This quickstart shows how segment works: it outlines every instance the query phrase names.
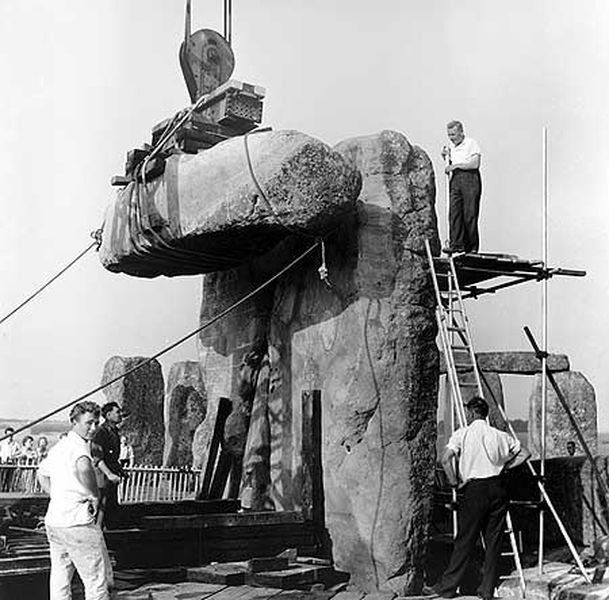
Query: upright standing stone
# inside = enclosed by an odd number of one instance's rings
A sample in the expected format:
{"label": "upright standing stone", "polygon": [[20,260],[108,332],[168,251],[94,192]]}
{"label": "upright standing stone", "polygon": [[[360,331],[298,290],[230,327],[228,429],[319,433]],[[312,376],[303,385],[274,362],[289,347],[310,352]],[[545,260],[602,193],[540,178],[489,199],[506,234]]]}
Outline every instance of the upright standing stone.
{"label": "upright standing stone", "polygon": [[199,363],[195,361],[185,361],[172,364],[167,380],[167,386],[165,404],[165,420],[166,426],[164,456],[163,465],[170,466],[192,467],[193,463],[193,442],[196,429],[205,418],[207,402],[205,387],[202,376]]}
{"label": "upright standing stone", "polygon": [[[341,143],[336,150],[364,176],[356,214],[348,216],[325,239],[325,253],[330,285],[320,280],[321,250],[288,272],[276,283],[200,335],[201,363],[212,408],[205,421],[208,433],[213,425],[213,408],[219,396],[229,396],[234,404],[239,392],[239,365],[246,354],[261,345],[268,347],[268,395],[260,384],[260,403],[254,403],[255,423],[263,432],[251,431],[251,440],[265,453],[270,435],[270,501],[279,511],[301,508],[301,394],[304,389],[321,389],[323,424],[323,448],[326,521],[332,540],[333,557],[338,568],[352,573],[352,582],[367,591],[382,589],[402,593],[418,591],[422,582],[422,567],[428,534],[435,461],[435,431],[438,366],[433,294],[423,242],[428,237],[435,251],[440,250],[434,209],[435,185],[432,165],[424,151],[412,145],[400,134],[390,131]],[[201,318],[203,322],[272,276],[313,242],[292,235],[270,252],[235,270],[205,276]]]}
{"label": "upright standing stone", "polygon": [[[554,378],[567,401],[582,432],[588,446],[592,454],[596,454],[598,441],[596,400],[594,388],[581,372],[568,371],[554,374]],[[572,441],[576,443],[576,454],[583,454],[582,449],[565,411],[561,405],[552,386],[548,382],[547,405],[547,417],[546,454],[547,458],[567,456],[567,442]],[[534,458],[539,457],[540,449],[541,409],[541,375],[535,375],[534,385],[529,404],[530,409],[529,418],[529,447]]]}
{"label": "upright standing stone", "polygon": [[[128,415],[122,425],[121,432],[133,446],[136,464],[162,465],[164,436],[163,413],[164,385],[161,365],[155,360],[104,389],[106,401],[116,401]],[[130,370],[147,358],[143,357],[128,357],[114,356],[105,363],[102,379],[103,384]]]}

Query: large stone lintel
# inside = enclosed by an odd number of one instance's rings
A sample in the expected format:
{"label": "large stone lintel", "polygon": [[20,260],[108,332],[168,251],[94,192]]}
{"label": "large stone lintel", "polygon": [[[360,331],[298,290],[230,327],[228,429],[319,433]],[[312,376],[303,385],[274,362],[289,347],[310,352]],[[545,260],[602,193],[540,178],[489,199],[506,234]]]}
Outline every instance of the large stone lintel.
{"label": "large stone lintel", "polygon": [[[480,352],[476,353],[479,369],[485,372],[492,372],[502,374],[533,375],[542,372],[541,361],[535,356],[534,352],[524,351],[503,351],[501,352]],[[568,356],[563,354],[549,354],[547,364],[548,370],[552,372],[559,372],[568,371],[570,367]],[[440,356],[440,374],[446,374],[446,366],[443,355]]]}

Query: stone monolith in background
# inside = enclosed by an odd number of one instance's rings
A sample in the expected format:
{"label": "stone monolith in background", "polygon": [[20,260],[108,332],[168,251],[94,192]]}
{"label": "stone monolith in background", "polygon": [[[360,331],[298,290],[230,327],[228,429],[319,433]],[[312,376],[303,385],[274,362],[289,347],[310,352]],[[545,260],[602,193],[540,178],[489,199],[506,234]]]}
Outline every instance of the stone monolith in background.
{"label": "stone monolith in background", "polygon": [[206,413],[207,399],[204,382],[198,361],[186,361],[173,364],[168,375],[165,400],[165,421],[166,427],[163,465],[168,466],[189,467],[193,465],[193,442],[197,428],[203,421]]}
{"label": "stone monolith in background", "polygon": [[[554,373],[554,379],[565,397],[589,447],[592,455],[596,455],[598,442],[597,417],[597,408],[594,388],[582,373],[573,371]],[[576,455],[582,455],[583,451],[569,420],[552,387],[548,381],[546,454],[547,458],[567,456],[567,442],[573,440],[576,444]],[[539,457],[540,441],[541,403],[541,375],[536,375],[532,392],[529,402],[529,447],[534,459]]]}
{"label": "stone monolith in background", "polygon": [[[125,435],[129,443],[133,445],[136,464],[162,465],[164,435],[163,414],[164,385],[161,365],[155,360],[103,390],[107,401],[117,401],[128,415],[121,428],[121,434]],[[105,363],[102,378],[102,384],[128,371],[146,359],[146,357],[131,357],[113,356]]]}

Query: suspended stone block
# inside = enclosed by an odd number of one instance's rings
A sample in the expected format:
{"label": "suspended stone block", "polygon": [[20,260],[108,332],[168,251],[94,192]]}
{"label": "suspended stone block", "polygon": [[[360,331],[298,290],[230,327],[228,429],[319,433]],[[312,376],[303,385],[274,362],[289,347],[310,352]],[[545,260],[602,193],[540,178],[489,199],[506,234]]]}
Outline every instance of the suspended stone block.
{"label": "suspended stone block", "polygon": [[280,240],[293,233],[316,237],[332,229],[345,214],[353,210],[361,185],[360,174],[336,152],[319,140],[296,131],[278,131],[252,134],[247,138],[253,173],[249,170],[244,137],[233,138],[195,155],[181,154],[168,157],[164,174],[145,184],[132,182],[120,190],[107,209],[102,243],[99,254],[102,264],[109,270],[142,277],[169,276],[206,273],[231,269],[273,248]]}
{"label": "suspended stone block", "polygon": [[[476,353],[479,369],[486,372],[491,372],[503,374],[532,375],[541,372],[541,361],[537,358],[533,352],[519,351],[503,351],[501,352],[480,352]],[[570,368],[569,360],[567,356],[563,354],[550,354],[547,363],[549,371],[555,372],[568,371]],[[446,365],[443,355],[441,355],[440,370],[442,374],[446,373]]]}
{"label": "suspended stone block", "polygon": [[165,412],[166,434],[163,465],[170,466],[191,467],[193,463],[193,442],[197,428],[203,421],[206,413],[207,397],[199,363],[195,361],[186,361],[173,364],[168,375],[165,402]]}
{"label": "suspended stone block", "polygon": [[[568,371],[554,374],[554,379],[562,392],[583,434],[585,440],[592,454],[596,455],[598,443],[597,416],[597,408],[594,388],[582,373],[573,371]],[[546,454],[547,458],[567,456],[567,443],[571,441],[575,442],[577,456],[584,453],[565,411],[561,405],[552,386],[548,383],[547,401],[546,442]],[[541,406],[542,391],[541,384],[542,375],[536,375],[529,403],[529,447],[534,459],[540,456]]]}
{"label": "suspended stone block", "polygon": [[[116,401],[128,415],[121,426],[121,433],[134,448],[135,462],[139,464],[161,465],[163,457],[164,433],[163,414],[164,384],[161,366],[156,359],[103,390],[107,402]],[[143,357],[128,357],[114,356],[105,363],[102,378],[103,384],[121,375],[147,359]]]}

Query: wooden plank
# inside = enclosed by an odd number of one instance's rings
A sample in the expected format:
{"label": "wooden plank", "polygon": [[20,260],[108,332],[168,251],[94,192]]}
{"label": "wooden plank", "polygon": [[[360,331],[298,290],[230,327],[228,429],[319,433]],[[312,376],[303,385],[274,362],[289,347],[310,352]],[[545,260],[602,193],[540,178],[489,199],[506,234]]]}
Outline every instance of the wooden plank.
{"label": "wooden plank", "polygon": [[343,591],[336,594],[333,598],[333,600],[362,600],[365,595],[363,592],[349,591]]}
{"label": "wooden plank", "polygon": [[263,571],[275,571],[289,568],[289,562],[287,558],[278,557],[274,556],[275,557],[265,557],[253,558],[247,561],[247,568],[249,573],[257,573]]}
{"label": "wooden plank", "polygon": [[308,566],[299,566],[292,566],[288,569],[276,571],[268,571],[251,575],[251,581],[259,585],[283,588],[284,589],[292,589],[310,585],[315,583],[328,581],[334,576],[334,571],[332,567]]}
{"label": "wooden plank", "polygon": [[229,527],[247,527],[264,526],[278,524],[296,524],[305,523],[301,512],[291,511],[289,512],[253,512],[230,514],[206,515],[151,516],[142,518],[142,525],[148,529],[169,529],[192,528]]}
{"label": "wooden plank", "polygon": [[280,595],[275,596],[273,600],[328,600],[336,595],[336,593],[331,591],[317,592],[319,591],[314,592],[299,590],[284,590]]}
{"label": "wooden plank", "polygon": [[246,594],[240,597],[239,600],[269,600],[275,597],[280,594],[283,590],[277,588],[263,587],[259,587],[245,586],[249,588],[249,590]]}
{"label": "wooden plank", "polygon": [[209,600],[244,600],[247,595],[252,593],[253,588],[250,586],[241,585],[237,586],[229,586],[219,592],[209,596]]}
{"label": "wooden plank", "polygon": [[189,581],[193,581],[212,584],[219,584],[231,586],[239,586],[244,584],[247,567],[245,563],[241,562],[234,563],[212,564],[199,567],[188,568],[186,576]]}
{"label": "wooden plank", "polygon": [[218,462],[210,489],[209,496],[211,498],[220,498],[223,496],[230,473],[231,474],[233,467],[233,458],[229,453],[222,449],[219,457]]}
{"label": "wooden plank", "polygon": [[201,582],[189,581],[177,584],[174,589],[176,590],[176,597],[179,593],[179,597],[182,598],[184,594],[191,590],[196,593],[195,600],[204,600],[225,589],[226,585],[213,584]]}
{"label": "wooden plank", "polygon": [[325,524],[325,503],[323,481],[322,446],[322,415],[321,390],[304,390],[301,397],[302,405],[302,498],[303,516],[313,522],[321,552],[325,556],[331,556],[331,540]]}
{"label": "wooden plank", "polygon": [[197,500],[204,500],[209,499],[209,494],[217,456],[223,436],[224,428],[226,421],[232,409],[232,402],[227,398],[221,397],[219,401],[214,429],[203,479],[200,489],[197,494]]}

